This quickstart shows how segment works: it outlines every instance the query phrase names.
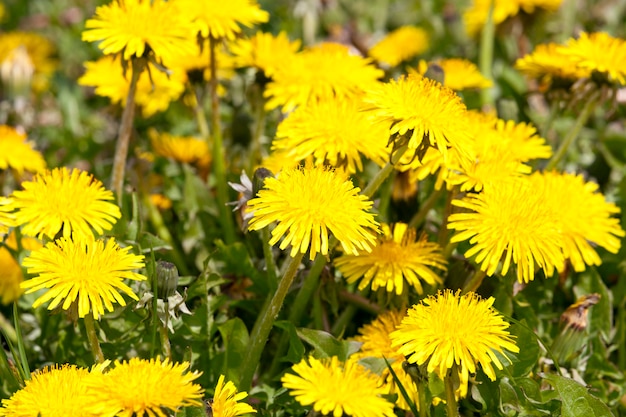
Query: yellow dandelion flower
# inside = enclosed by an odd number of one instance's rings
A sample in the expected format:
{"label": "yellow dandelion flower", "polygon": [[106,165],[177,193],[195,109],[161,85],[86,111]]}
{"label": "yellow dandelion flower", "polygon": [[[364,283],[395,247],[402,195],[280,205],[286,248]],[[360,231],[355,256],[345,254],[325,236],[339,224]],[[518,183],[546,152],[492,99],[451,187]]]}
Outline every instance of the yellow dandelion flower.
{"label": "yellow dandelion flower", "polygon": [[585,71],[596,72],[601,73],[606,75],[610,81],[616,82],[622,85],[626,85],[626,41],[613,37],[605,32],[589,33],[582,32],[578,39],[570,39],[566,46],[560,48],[559,52],[565,55],[571,59],[576,67]]}
{"label": "yellow dandelion flower", "polygon": [[282,106],[283,112],[288,112],[299,106],[312,102],[329,100],[335,98],[339,100],[346,100],[362,95],[365,90],[376,84],[377,80],[383,76],[384,72],[373,65],[371,59],[364,58],[350,54],[348,48],[342,45],[326,43],[315,47],[306,49],[295,55],[276,69],[271,81],[266,87],[264,95],[269,98],[265,108],[269,110]]}
{"label": "yellow dandelion flower", "polygon": [[403,135],[411,136],[408,145],[410,150],[417,152],[430,146],[436,147],[446,158],[449,148],[453,148],[465,157],[471,157],[471,143],[472,139],[469,133],[469,127],[466,108],[461,99],[451,90],[435,81],[416,75],[410,75],[378,86],[367,91],[363,100],[371,106],[369,112],[373,121],[387,125],[390,136]]}
{"label": "yellow dandelion flower", "polygon": [[516,61],[515,68],[527,76],[533,78],[539,79],[543,84],[548,85],[556,78],[574,80],[582,78],[587,78],[591,75],[591,71],[576,66],[573,58],[564,53],[560,45],[553,43],[542,44],[537,45],[532,53],[526,55]]}
{"label": "yellow dandelion flower", "polygon": [[[435,61],[431,63],[440,67],[443,72],[443,85],[455,91],[461,91],[467,89],[482,89],[491,87],[494,84],[488,79],[483,76],[478,68],[475,64],[468,60],[460,58],[449,58]],[[417,72],[423,76],[429,67],[427,61],[420,61]],[[409,73],[415,72],[415,70],[410,69]]]}
{"label": "yellow dandelion flower", "polygon": [[172,200],[166,196],[165,195],[156,193],[157,194],[150,194],[150,202],[156,207],[161,210],[167,210],[171,208],[172,206]]}
{"label": "yellow dandelion flower", "polygon": [[250,230],[258,230],[278,221],[277,226],[272,230],[270,244],[274,245],[286,234],[279,248],[284,249],[291,245],[291,257],[295,256],[298,252],[305,253],[310,249],[310,259],[314,259],[317,253],[328,254],[328,236],[330,231],[341,244],[345,252],[355,254],[360,250],[367,251],[375,244],[378,225],[372,213],[368,212],[373,203],[366,197],[359,194],[360,189],[334,171],[318,167],[301,169],[283,170],[277,178],[272,177],[266,178],[263,189],[258,192],[257,197],[248,201],[247,208],[253,215],[249,223]]}
{"label": "yellow dandelion flower", "polygon": [[113,312],[113,302],[125,306],[126,302],[119,291],[123,292],[132,298],[139,300],[131,288],[124,284],[123,279],[145,280],[146,277],[132,271],[144,267],[143,256],[130,253],[131,247],[121,248],[112,237],[106,241],[95,239],[91,234],[70,239],[62,237],[31,253],[23,262],[29,274],[37,274],[37,276],[22,283],[21,287],[25,289],[27,294],[43,289],[49,289],[34,301],[33,309],[51,300],[48,309],[52,310],[60,305],[64,310],[68,310],[77,301],[78,316],[82,318],[91,312],[97,320],[104,312],[104,308]]}
{"label": "yellow dandelion flower", "polygon": [[225,376],[220,374],[211,406],[211,408],[213,417],[233,417],[256,412],[249,404],[239,402],[249,395],[245,392],[237,392],[237,389],[234,384],[230,381],[225,382]]}
{"label": "yellow dandelion flower", "polygon": [[240,25],[251,27],[259,23],[263,23],[269,21],[269,13],[261,9],[256,0],[230,0],[225,2],[217,0],[177,0],[181,8],[187,11],[189,17],[193,22],[196,33],[198,33],[204,38],[212,37],[217,39],[222,38],[233,40],[241,31]]}
{"label": "yellow dandelion flower", "polygon": [[388,34],[371,48],[368,53],[372,58],[379,62],[383,62],[393,67],[418,55],[429,49],[429,37],[426,31],[422,28],[411,26],[402,26]]}
{"label": "yellow dandelion flower", "polygon": [[521,8],[527,13],[532,13],[536,11],[536,9],[541,9],[552,12],[558,10],[564,0],[517,0],[519,3]]}
{"label": "yellow dandelion flower", "polygon": [[10,168],[16,171],[18,175],[22,175],[24,171],[34,172],[34,173],[42,171],[46,168],[46,163],[41,153],[33,149],[33,145],[26,140],[26,135],[7,125],[0,125],[0,169],[5,169]]}
{"label": "yellow dandelion flower", "polygon": [[[353,354],[351,358],[357,359],[370,358],[386,358],[390,364],[404,388],[411,398],[414,404],[419,405],[419,394],[415,383],[404,369],[402,364],[405,360],[405,356],[398,352],[397,348],[392,347],[392,340],[390,334],[397,329],[406,315],[405,311],[392,310],[380,314],[375,320],[359,329],[358,334],[354,339],[362,344],[359,351]],[[380,376],[389,395],[397,395],[396,405],[405,410],[410,410],[409,406],[403,397],[390,371],[386,367]]]}
{"label": "yellow dandelion flower", "polygon": [[271,173],[277,174],[284,169],[293,169],[297,168],[300,164],[301,160],[295,159],[289,151],[274,151],[270,153],[270,154],[263,158],[262,162],[259,167],[267,168]]}
{"label": "yellow dandelion flower", "polygon": [[[176,56],[174,60],[164,60],[163,63],[169,70],[187,75],[190,81],[209,81],[211,78],[211,73],[210,66],[212,61],[211,58],[209,41],[205,40],[200,44],[196,42],[193,51]],[[227,53],[226,49],[223,45],[215,49],[215,54],[217,66],[217,78],[220,80],[232,79],[235,74],[236,65],[233,57]]]}
{"label": "yellow dandelion flower", "polygon": [[155,153],[163,157],[170,158],[180,162],[191,164],[197,164],[201,166],[208,166],[211,159],[211,155],[206,141],[194,137],[174,136],[167,133],[160,133],[153,129],[149,131],[150,140]]}
{"label": "yellow dandelion flower", "polygon": [[626,235],[620,224],[620,219],[613,216],[620,213],[620,209],[613,203],[607,202],[602,194],[598,192],[598,184],[591,182],[586,182],[582,175],[562,174],[556,172],[534,173],[532,180],[544,184],[546,192],[544,204],[548,204],[558,208],[560,227],[563,238],[563,249],[564,255],[572,264],[574,270],[579,272],[584,270],[586,265],[601,265],[601,260],[593,246],[600,246],[612,253],[617,253],[621,245],[621,239]]}
{"label": "yellow dandelion flower", "polygon": [[133,358],[128,361],[121,362],[116,360],[115,367],[99,378],[89,381],[89,386],[94,393],[94,400],[87,410],[103,417],[114,417],[151,416],[166,417],[165,409],[177,412],[181,407],[192,406],[202,406],[203,389],[193,381],[201,375],[198,371],[187,372],[190,366],[189,362],[173,363],[168,359],[162,360],[160,358],[147,360],[137,358]]}
{"label": "yellow dandelion flower", "polygon": [[416,290],[419,295],[423,293],[422,281],[434,286],[442,283],[442,279],[430,268],[446,271],[446,261],[442,254],[442,249],[438,244],[427,241],[425,234],[416,239],[416,230],[403,223],[397,223],[392,225],[382,224],[383,235],[379,237],[377,245],[372,249],[370,253],[362,252],[357,255],[343,255],[335,260],[335,265],[346,278],[349,284],[360,280],[359,291],[371,285],[372,290],[384,289],[388,292],[394,292],[399,295],[403,292],[405,283]]}
{"label": "yellow dandelion flower", "polygon": [[[149,117],[158,112],[167,110],[171,102],[177,100],[184,92],[187,79],[185,71],[181,69],[173,69],[167,74],[158,69],[150,63],[147,71],[143,71],[138,80],[135,98],[135,103],[140,106],[144,117]],[[121,63],[111,56],[105,56],[96,61],[85,63],[86,72],[77,80],[80,85],[95,87],[95,93],[100,96],[107,97],[115,104],[125,106],[130,84],[130,74],[124,75]]]}
{"label": "yellow dandelion flower", "polygon": [[0,416],[7,417],[26,417],[35,416],[58,417],[96,417],[101,415],[86,410],[94,399],[90,390],[85,382],[94,376],[87,369],[79,368],[74,365],[54,365],[32,373],[31,379],[27,380],[23,388],[16,392],[8,399],[4,399],[0,408]]}
{"label": "yellow dandelion flower", "polygon": [[258,32],[249,39],[242,38],[229,45],[229,49],[234,56],[234,60],[237,67],[254,67],[260,69],[267,77],[271,77],[278,68],[288,61],[292,59],[295,53],[300,49],[301,44],[300,40],[290,41],[286,33],[281,31],[277,36],[268,33]]}
{"label": "yellow dandelion flower", "polygon": [[0,235],[4,235],[8,232],[9,228],[15,226],[15,215],[11,212],[12,210],[10,206],[11,200],[6,197],[0,196]]}
{"label": "yellow dandelion flower", "polygon": [[476,261],[487,275],[493,275],[502,259],[502,275],[506,274],[513,262],[517,267],[517,277],[520,282],[528,282],[534,279],[536,266],[542,268],[547,276],[551,276],[555,269],[562,270],[564,266],[564,256],[561,249],[563,244],[560,221],[560,204],[556,207],[546,203],[546,193],[541,184],[527,176],[513,178],[492,184],[486,184],[480,194],[470,193],[460,200],[453,200],[453,205],[470,210],[470,212],[452,214],[449,218],[448,228],[456,230],[456,234],[451,239],[452,243],[468,240],[473,245],[464,255],[469,258],[476,255]]}
{"label": "yellow dandelion flower", "polygon": [[450,184],[461,185],[460,190],[465,191],[472,190],[481,191],[485,183],[495,178],[502,179],[511,176],[517,176],[530,173],[532,168],[524,163],[539,158],[546,159],[552,155],[551,147],[538,135],[535,127],[522,122],[506,121],[492,117],[488,117],[476,112],[468,112],[474,123],[475,139],[474,146],[476,157],[474,161],[459,159],[457,165],[451,163],[447,166],[452,172],[447,179]]}
{"label": "yellow dandelion flower", "polygon": [[55,49],[53,43],[46,38],[34,32],[28,32],[16,31],[14,32],[7,32],[0,34],[0,67],[2,70],[2,76],[7,82],[10,77],[15,82],[15,77],[20,77],[19,73],[15,75],[16,65],[21,64],[17,61],[26,61],[21,63],[31,68],[27,71],[32,71],[32,79],[30,80],[33,90],[38,91],[42,91],[47,87],[49,77],[55,69],[57,64],[53,57]]}
{"label": "yellow dandelion flower", "polygon": [[457,391],[459,397],[463,398],[467,395],[469,375],[475,374],[479,365],[487,376],[493,381],[496,377],[493,365],[500,369],[504,369],[502,364],[494,352],[504,354],[504,349],[513,352],[520,352],[508,330],[509,325],[498,312],[491,308],[495,300],[492,296],[486,300],[474,293],[460,295],[460,291],[454,293],[449,289],[432,296],[411,307],[396,331],[390,334],[392,346],[397,347],[399,352],[407,357],[407,361],[418,365],[427,364],[427,372],[435,372],[442,380],[450,369],[456,368],[461,384]]}
{"label": "yellow dandelion flower", "polygon": [[122,54],[124,60],[130,60],[132,56],[141,57],[150,52],[154,53],[157,59],[170,59],[182,53],[193,51],[195,40],[194,27],[183,12],[177,1],[151,0],[114,0],[110,3],[96,8],[95,16],[85,22],[85,29],[82,34],[82,41],[99,42],[98,46],[106,55],[115,54]]}
{"label": "yellow dandelion flower", "polygon": [[295,374],[287,373],[281,379],[282,384],[299,403],[305,406],[313,405],[315,411],[324,415],[332,415],[336,417],[347,415],[358,417],[394,417],[393,404],[380,397],[385,393],[383,388],[378,386],[378,376],[372,373],[355,361],[340,362],[337,357],[319,360],[312,356],[291,367]]}
{"label": "yellow dandelion flower", "polygon": [[[18,247],[15,234],[13,232],[6,237],[5,246],[0,247],[0,302],[5,305],[11,303],[19,298],[23,292],[20,285],[24,279],[22,269],[18,262],[8,248],[16,251]],[[22,248],[30,251],[38,249],[42,246],[39,240],[32,238],[22,238],[20,243]]]}
{"label": "yellow dandelion flower", "polygon": [[64,167],[43,172],[35,176],[32,181],[25,181],[21,183],[23,190],[15,190],[11,195],[10,202],[4,207],[9,210],[15,210],[14,214],[16,225],[22,225],[22,232],[28,236],[33,236],[54,238],[61,230],[66,238],[73,234],[77,235],[93,235],[92,228],[99,234],[111,229],[113,225],[122,216],[119,207],[110,201],[114,200],[113,192],[105,189],[102,183],[87,172],[76,169],[70,170]]}
{"label": "yellow dandelion flower", "polygon": [[388,131],[386,127],[380,124],[372,125],[365,113],[360,110],[360,102],[356,100],[344,100],[333,99],[319,102],[314,102],[298,108],[279,124],[271,150],[288,152],[297,161],[305,160],[312,155],[315,165],[330,165],[336,167],[346,167],[349,173],[354,173],[363,170],[362,156],[370,159],[382,166],[389,160],[388,137]]}
{"label": "yellow dandelion flower", "polygon": [[508,18],[517,15],[519,11],[519,2],[508,0],[472,0],[470,7],[463,13],[463,19],[467,33],[471,36],[477,35],[482,29],[486,22],[491,5],[493,2],[493,11],[492,17],[494,25],[498,25],[503,22]]}

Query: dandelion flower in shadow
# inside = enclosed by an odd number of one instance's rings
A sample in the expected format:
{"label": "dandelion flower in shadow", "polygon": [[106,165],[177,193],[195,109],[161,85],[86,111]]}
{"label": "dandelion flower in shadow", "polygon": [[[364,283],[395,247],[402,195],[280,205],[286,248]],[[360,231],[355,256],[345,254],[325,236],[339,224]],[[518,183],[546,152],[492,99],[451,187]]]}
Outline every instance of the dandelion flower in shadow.
{"label": "dandelion flower in shadow", "polygon": [[46,169],[46,163],[41,153],[33,149],[33,145],[26,140],[26,135],[17,131],[12,127],[5,125],[0,125],[0,169],[5,170],[9,168],[14,170],[20,176],[26,171],[37,173]]}
{"label": "dandelion flower in shadow", "polygon": [[97,7],[93,18],[86,21],[84,30],[82,34],[82,40],[89,42],[98,42],[98,46],[106,55],[113,54],[122,54],[124,60],[128,60],[132,57],[142,57],[148,52],[153,52],[158,60],[170,59],[182,53],[193,51],[196,39],[193,25],[183,12],[184,8],[176,1],[152,0],[114,0],[110,3]]}
{"label": "dandelion flower in shadow", "polygon": [[446,290],[428,298],[410,308],[396,331],[390,334],[392,346],[397,347],[399,352],[407,357],[407,361],[418,365],[427,364],[427,372],[434,372],[443,379],[451,368],[458,375],[460,384],[456,392],[461,399],[467,395],[469,375],[476,373],[479,365],[487,376],[493,381],[496,377],[493,365],[500,369],[504,368],[496,353],[504,354],[504,349],[513,352],[520,352],[508,330],[509,325],[498,312],[492,309],[495,298],[483,299],[475,293],[462,294]]}
{"label": "dandelion flower in shadow", "polygon": [[237,392],[237,389],[234,384],[230,381],[225,382],[225,376],[220,374],[211,406],[211,408],[213,417],[233,417],[256,412],[250,405],[240,402],[249,395],[245,392]]}
{"label": "dandelion flower in shadow", "polygon": [[416,230],[403,223],[397,223],[392,225],[382,224],[383,235],[379,237],[377,245],[369,252],[361,252],[357,255],[347,254],[336,259],[335,264],[339,270],[346,278],[349,284],[360,280],[359,291],[369,286],[375,291],[379,288],[401,295],[406,285],[415,289],[419,295],[423,293],[422,281],[434,286],[443,281],[431,268],[446,271],[446,261],[442,254],[442,248],[437,244],[426,241],[426,236],[417,239]]}
{"label": "dandelion flower in shadow", "polygon": [[10,202],[2,210],[14,210],[15,221],[18,226],[22,225],[23,235],[54,238],[60,231],[65,238],[72,235],[93,235],[92,228],[99,234],[111,229],[113,225],[122,216],[119,207],[110,201],[114,200],[113,192],[105,189],[102,183],[87,172],[74,169],[70,171],[64,167],[42,172],[35,176],[32,181],[26,181],[21,184],[23,190],[15,190],[10,197]]}
{"label": "dandelion flower in shadow", "polygon": [[368,54],[377,61],[385,63],[393,67],[426,51],[429,47],[429,37],[426,31],[422,28],[411,26],[402,26],[388,34],[371,48]]}
{"label": "dandelion flower in shadow", "polygon": [[87,410],[103,417],[160,416],[168,415],[163,410],[178,411],[181,407],[192,406],[202,406],[203,389],[193,381],[201,375],[198,371],[188,372],[190,364],[186,362],[180,363],[173,363],[168,359],[163,360],[159,358],[147,360],[137,358],[133,358],[128,361],[115,361],[115,367],[98,378],[90,382],[89,387],[94,393],[94,401]]}
{"label": "dandelion flower in shadow", "polygon": [[342,363],[335,355],[334,357],[320,360],[313,357],[303,360],[292,367],[293,373],[286,373],[281,379],[283,385],[298,402],[305,406],[312,405],[315,411],[324,415],[332,415],[336,417],[347,415],[358,417],[388,417],[395,416],[392,404],[380,396],[385,394],[384,389],[378,385],[379,377],[368,370],[353,360]]}
{"label": "dandelion flower in shadow", "polygon": [[367,211],[371,208],[373,203],[366,197],[359,194],[360,188],[355,188],[350,180],[346,179],[337,172],[321,167],[314,168],[307,167],[282,170],[277,178],[269,177],[265,179],[264,188],[258,192],[256,197],[247,202],[248,210],[254,214],[249,223],[249,230],[258,230],[277,221],[276,227],[271,232],[270,244],[274,245],[284,236],[279,248],[283,250],[291,245],[291,256],[310,251],[310,259],[314,259],[317,253],[328,254],[329,246],[329,233],[334,235],[347,253],[356,254],[360,251],[369,251],[375,245],[378,226],[373,214]]}
{"label": "dandelion flower in shadow", "polygon": [[113,303],[118,303],[123,306],[127,304],[119,291],[138,301],[134,291],[123,282],[124,279],[145,280],[147,277],[132,271],[144,267],[143,256],[130,253],[131,247],[121,248],[112,237],[104,242],[88,235],[71,238],[62,237],[33,252],[22,262],[28,273],[38,275],[22,283],[22,288],[26,289],[27,294],[43,289],[48,290],[34,301],[33,309],[51,300],[47,309],[51,310],[59,306],[67,311],[76,302],[78,316],[82,318],[91,313],[96,320],[103,314],[105,308],[109,311],[113,311]]}
{"label": "dandelion flower in shadow", "polygon": [[[0,416],[9,417],[43,416],[54,417],[96,417],[106,414],[91,412],[86,409],[95,401],[92,393],[87,384],[88,379],[95,377],[87,369],[79,368],[74,365],[54,365],[33,373],[30,380],[25,381],[25,386],[16,392],[8,399],[4,399],[0,408]],[[103,407],[102,411],[114,416],[115,410],[107,409]]]}
{"label": "dandelion flower in shadow", "polygon": [[[0,303],[4,304],[8,304],[18,299],[23,292],[21,285],[24,279],[23,272],[21,266],[9,249],[15,251],[18,249],[16,233],[12,231],[6,238],[0,233],[0,240],[4,239],[4,246],[0,247]],[[23,237],[21,240],[21,247],[26,250],[30,251],[41,248],[41,242],[35,238]]]}

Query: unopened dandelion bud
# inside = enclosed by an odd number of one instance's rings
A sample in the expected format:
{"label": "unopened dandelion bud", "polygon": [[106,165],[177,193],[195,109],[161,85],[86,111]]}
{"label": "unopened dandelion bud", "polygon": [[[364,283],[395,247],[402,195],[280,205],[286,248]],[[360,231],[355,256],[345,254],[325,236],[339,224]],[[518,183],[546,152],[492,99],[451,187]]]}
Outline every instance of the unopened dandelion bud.
{"label": "unopened dandelion bud", "polygon": [[174,264],[166,261],[158,261],[156,265],[157,285],[157,294],[160,299],[167,300],[171,296],[175,294],[178,285],[179,275],[177,268]]}

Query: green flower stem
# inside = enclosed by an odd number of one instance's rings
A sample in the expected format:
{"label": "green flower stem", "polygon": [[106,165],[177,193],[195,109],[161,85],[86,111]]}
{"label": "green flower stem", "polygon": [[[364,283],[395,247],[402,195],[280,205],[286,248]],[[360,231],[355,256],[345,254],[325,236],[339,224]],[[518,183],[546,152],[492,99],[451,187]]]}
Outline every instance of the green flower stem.
{"label": "green flower stem", "polygon": [[261,140],[265,130],[266,122],[265,100],[264,102],[262,87],[256,83],[254,90],[255,118],[255,126],[251,144],[250,155],[249,168],[252,172],[259,162],[260,164],[262,157],[262,145]]}
{"label": "green flower stem", "polygon": [[550,106],[550,109],[541,129],[541,136],[547,138],[549,132],[556,118],[559,113],[560,107],[560,101],[557,99],[555,99]]}
{"label": "green flower stem", "polygon": [[353,304],[349,304],[343,311],[335,321],[331,329],[331,333],[336,337],[340,337],[344,333],[347,326],[352,320],[354,316],[358,310],[357,306]]}
{"label": "green flower stem", "polygon": [[448,371],[448,375],[444,377],[445,390],[446,394],[446,408],[448,417],[459,417],[458,409],[452,377],[450,375],[450,371]]}
{"label": "green flower stem", "polygon": [[96,331],[95,327],[95,323],[92,314],[87,314],[84,318],[84,322],[90,346],[95,359],[97,363],[103,363],[105,359],[102,351],[100,345]]}
{"label": "green flower stem", "polygon": [[378,189],[385,180],[393,171],[396,165],[407,150],[409,145],[404,145],[391,155],[391,159],[376,175],[370,182],[360,193],[370,198],[375,194]]}
{"label": "green flower stem", "polygon": [[474,273],[472,277],[464,286],[462,290],[462,294],[466,294],[469,292],[475,292],[479,288],[483,281],[486,276],[486,272],[479,268]]}
{"label": "green flower stem", "polygon": [[420,381],[418,383],[416,380],[416,386],[418,393],[419,403],[419,407],[418,411],[419,413],[419,417],[426,417],[430,415],[428,411],[429,411],[430,404],[427,402],[426,395],[426,388],[425,383]]}
{"label": "green flower stem", "polygon": [[0,312],[0,328],[3,334],[13,343],[17,342],[17,335],[16,330],[12,325],[8,319]]}
{"label": "green flower stem", "polygon": [[284,300],[291,285],[304,255],[303,253],[298,253],[295,257],[291,258],[284,274],[269,304],[263,311],[255,323],[251,334],[249,347],[243,365],[238,386],[241,391],[249,391],[251,387],[253,377],[256,369],[259,364],[263,350],[274,322],[283,304]]}
{"label": "green flower stem", "polygon": [[21,330],[21,327],[19,321],[19,310],[18,306],[17,301],[14,301],[13,304],[14,328],[16,332],[16,336],[19,356],[20,356],[20,362],[23,372],[22,376],[24,380],[30,379],[30,369],[26,355],[25,345]]}
{"label": "green flower stem", "polygon": [[620,304],[618,309],[617,316],[618,318],[617,323],[619,323],[617,327],[617,333],[615,339],[617,341],[618,351],[618,361],[617,361],[619,369],[626,369],[626,300],[623,300]]}
{"label": "green flower stem", "polygon": [[211,105],[211,128],[213,143],[213,171],[216,184],[218,209],[220,214],[221,224],[224,231],[224,237],[226,244],[232,244],[235,240],[234,223],[231,212],[227,205],[229,201],[228,196],[228,187],[226,177],[224,153],[220,123],[220,115],[218,89],[216,48],[217,48],[217,39],[211,36],[209,39],[210,43],[210,68],[211,78],[210,83]]}
{"label": "green flower stem", "polygon": [[382,311],[381,307],[377,304],[372,302],[360,294],[350,292],[346,290],[342,290],[339,294],[340,299],[349,303],[359,308],[372,314],[377,315]]}
{"label": "green flower stem", "polygon": [[131,79],[121,122],[118,133],[112,173],[111,188],[117,195],[118,204],[121,206],[126,163],[133,124],[135,109],[135,98],[138,79],[144,67],[144,60],[139,58],[137,59],[131,59]]}
{"label": "green flower stem", "polygon": [[454,186],[448,193],[444,210],[444,214],[439,232],[438,238],[438,242],[441,247],[446,247],[449,242],[449,235],[447,227],[449,217],[452,211],[452,201],[457,194],[458,188]]}
{"label": "green flower stem", "polygon": [[260,230],[261,237],[263,244],[263,251],[266,269],[267,269],[267,273],[268,287],[271,292],[275,291],[278,285],[277,276],[271,245],[269,243],[270,238],[270,234],[269,229],[266,227]]}
{"label": "green flower stem", "polygon": [[194,110],[196,120],[201,137],[205,139],[208,143],[210,149],[211,149],[210,136],[210,131],[209,126],[204,109],[203,104],[203,97],[198,90],[201,87],[195,87],[194,90],[196,104]]}
{"label": "green flower stem", "polygon": [[[489,9],[486,21],[482,29],[480,41],[479,65],[480,71],[485,78],[493,81],[492,69],[494,50],[495,28],[493,17],[493,13],[495,0],[491,0]],[[493,108],[494,102],[494,98],[492,92],[492,88],[483,88],[480,92],[481,103],[484,111],[486,109]]]}
{"label": "green flower stem", "polygon": [[420,226],[424,221],[426,217],[436,202],[446,189],[442,187],[442,188],[433,191],[425,202],[420,206],[420,210],[413,216],[409,223],[409,227],[416,228]]}
{"label": "green flower stem", "polygon": [[165,323],[161,323],[159,319],[160,331],[160,336],[162,349],[164,354],[168,359],[172,360],[171,345],[169,338],[168,331],[168,319],[169,313],[168,311],[169,307],[167,301],[165,301]]}
{"label": "green flower stem", "polygon": [[557,151],[545,167],[545,171],[549,171],[555,168],[563,158],[570,147],[592,114],[598,101],[599,93],[596,93],[587,100],[574,125],[570,130],[560,145]]}

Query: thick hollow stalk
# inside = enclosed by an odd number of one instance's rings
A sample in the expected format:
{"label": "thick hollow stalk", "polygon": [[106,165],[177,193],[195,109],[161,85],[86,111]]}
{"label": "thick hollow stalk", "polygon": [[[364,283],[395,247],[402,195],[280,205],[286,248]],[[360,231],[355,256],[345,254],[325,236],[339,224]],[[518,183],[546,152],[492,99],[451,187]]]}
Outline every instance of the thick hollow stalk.
{"label": "thick hollow stalk", "polygon": [[102,351],[100,345],[96,331],[95,326],[94,318],[91,314],[87,314],[84,318],[84,322],[88,339],[92,352],[97,363],[103,363],[105,359]]}
{"label": "thick hollow stalk", "polygon": [[[480,41],[479,63],[480,71],[484,77],[490,80],[493,80],[492,71],[495,31],[495,27],[493,19],[493,13],[495,0],[491,0],[486,21],[482,29]],[[481,90],[480,97],[483,110],[487,110],[493,107],[493,97],[492,88],[486,88]]]}
{"label": "thick hollow stalk", "polygon": [[459,417],[457,402],[455,397],[455,393],[453,381],[450,375],[446,375],[444,378],[445,389],[446,395],[446,408],[448,417]]}
{"label": "thick hollow stalk", "polygon": [[125,169],[132,129],[135,110],[135,98],[138,79],[144,67],[144,60],[132,58],[131,61],[131,78],[128,92],[117,139],[112,173],[111,186],[112,190],[116,193],[119,206],[122,203],[124,179],[125,175]]}

